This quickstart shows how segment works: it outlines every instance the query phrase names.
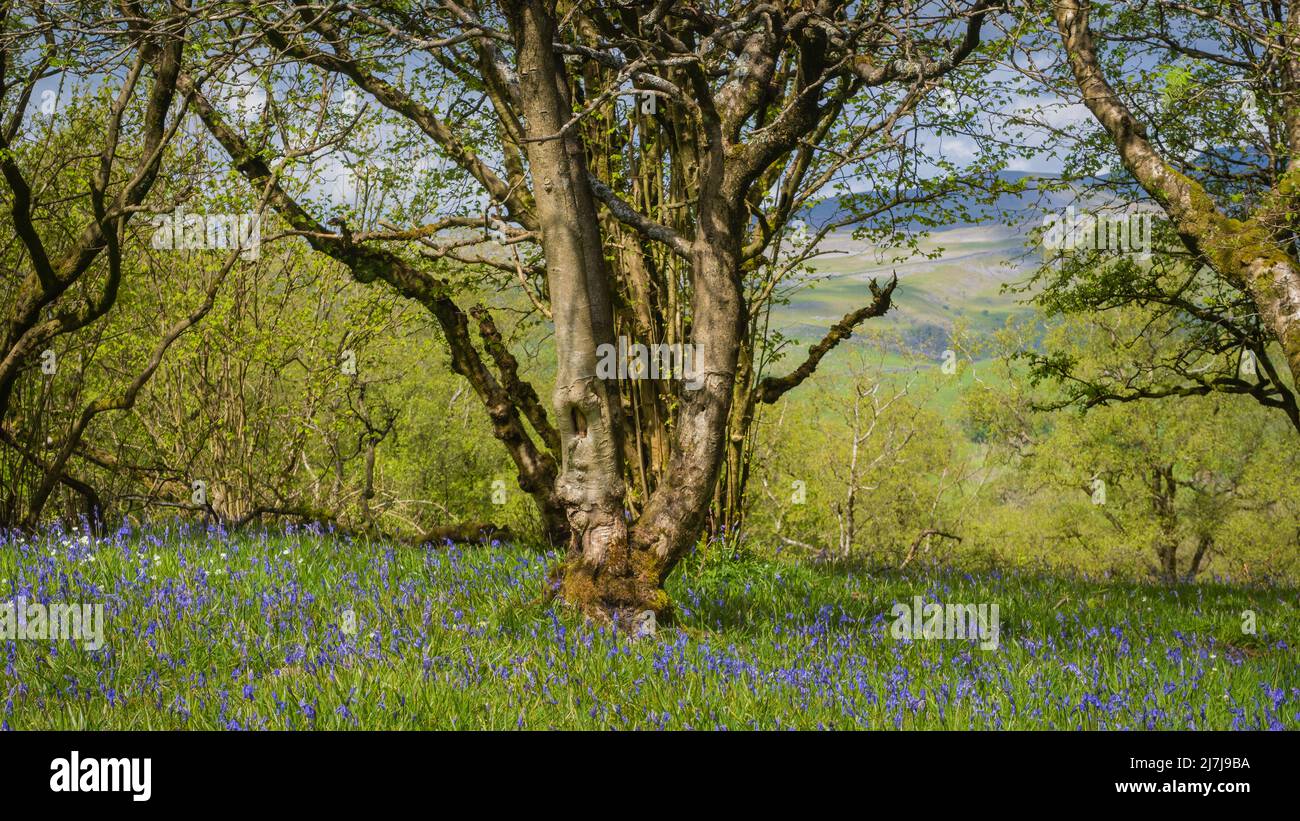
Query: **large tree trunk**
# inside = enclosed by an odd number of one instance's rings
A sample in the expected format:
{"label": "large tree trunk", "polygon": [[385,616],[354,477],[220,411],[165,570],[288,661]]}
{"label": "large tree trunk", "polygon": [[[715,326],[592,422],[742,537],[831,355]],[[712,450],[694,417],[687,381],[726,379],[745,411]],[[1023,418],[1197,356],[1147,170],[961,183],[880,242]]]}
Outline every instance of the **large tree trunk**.
{"label": "large tree trunk", "polygon": [[556,581],[560,597],[591,615],[613,618],[625,624],[646,624],[645,611],[665,616],[670,602],[662,587],[669,574],[694,543],[703,525],[724,453],[724,433],[731,404],[737,352],[742,336],[743,299],[738,278],[742,221],[736,210],[723,206],[721,163],[714,165],[715,176],[700,183],[716,195],[701,197],[701,212],[690,260],[694,284],[692,342],[696,366],[703,379],[698,389],[685,391],[664,479],[652,495],[631,535],[624,510],[621,413],[617,391],[596,378],[597,345],[614,343],[610,280],[582,143],[575,128],[565,128],[573,110],[562,67],[554,52],[555,22],[546,5],[533,0],[514,10],[511,22],[515,38],[529,162],[555,320],[557,360],[555,408],[560,427],[563,465],[558,485],[573,532],[572,543]]}
{"label": "large tree trunk", "polygon": [[[732,403],[738,354],[743,336],[744,301],[739,277],[742,225],[737,210],[727,206],[725,195],[704,175],[698,233],[693,243],[691,265],[693,282],[691,343],[694,347],[699,388],[684,392],[665,479],[647,506],[632,535],[633,549],[643,555],[638,559],[646,584],[653,582],[660,586],[698,538],[713,497],[719,471],[726,454],[726,434]],[[667,606],[667,597],[663,596],[657,611]]]}
{"label": "large tree trunk", "polygon": [[615,344],[610,280],[582,145],[574,129],[565,128],[573,110],[562,67],[554,52],[555,21],[547,4],[533,0],[512,9],[512,27],[516,40],[526,146],[554,316],[557,363],[554,402],[563,462],[556,489],[567,511],[572,537],[558,582],[560,596],[592,616],[631,620],[639,611],[661,609],[657,583],[651,587],[631,551],[625,512],[622,461],[622,412],[615,387],[597,379],[597,347]]}

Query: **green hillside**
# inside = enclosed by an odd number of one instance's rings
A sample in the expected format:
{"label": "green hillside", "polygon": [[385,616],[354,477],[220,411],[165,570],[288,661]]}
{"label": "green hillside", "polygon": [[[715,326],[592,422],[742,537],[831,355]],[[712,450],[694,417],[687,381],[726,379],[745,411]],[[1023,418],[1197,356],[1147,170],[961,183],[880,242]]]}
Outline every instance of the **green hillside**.
{"label": "green hillside", "polygon": [[[899,262],[890,261],[899,254],[891,249],[873,248],[846,235],[827,239],[826,252],[812,263],[814,274],[809,286],[792,295],[789,303],[774,310],[774,327],[803,342],[819,338],[831,324],[869,299],[868,283],[873,279],[885,280],[895,271],[901,279],[888,316],[872,321],[872,328],[898,333],[913,346],[930,355],[939,355],[947,346],[947,337],[956,323],[980,335],[1002,327],[1009,316],[1030,312],[1021,294],[1003,293],[1004,284],[1023,281],[1040,258],[1025,247],[1024,235],[1000,226],[988,227],[965,227],[936,232],[921,242],[920,252]],[[937,251],[941,254],[932,260],[924,255]]]}

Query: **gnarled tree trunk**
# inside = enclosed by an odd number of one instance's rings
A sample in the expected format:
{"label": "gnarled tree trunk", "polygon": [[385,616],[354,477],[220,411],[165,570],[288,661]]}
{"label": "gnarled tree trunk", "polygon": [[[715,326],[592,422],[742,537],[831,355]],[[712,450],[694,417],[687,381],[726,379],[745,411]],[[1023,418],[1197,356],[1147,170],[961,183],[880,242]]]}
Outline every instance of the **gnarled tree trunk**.
{"label": "gnarled tree trunk", "polygon": [[559,582],[561,595],[591,615],[630,618],[642,610],[658,610],[657,584],[649,587],[630,549],[625,511],[622,460],[622,411],[615,391],[597,377],[597,347],[615,344],[610,281],[582,144],[572,128],[565,128],[573,110],[562,66],[554,51],[555,23],[548,4],[532,0],[512,9],[527,155],[542,242],[555,327],[557,365],[554,403],[563,460],[556,490],[567,513],[572,535]]}

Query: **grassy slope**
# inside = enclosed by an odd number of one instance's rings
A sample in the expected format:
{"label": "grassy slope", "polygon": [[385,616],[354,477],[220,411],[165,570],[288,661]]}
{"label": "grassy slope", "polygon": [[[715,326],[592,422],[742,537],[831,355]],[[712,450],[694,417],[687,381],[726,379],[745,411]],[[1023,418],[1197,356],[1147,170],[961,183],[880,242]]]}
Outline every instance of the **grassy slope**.
{"label": "grassy slope", "polygon": [[[589,727],[1221,728],[1300,727],[1300,670],[1292,643],[1300,625],[1296,591],[1200,586],[1175,589],[1000,573],[974,575],[931,568],[903,576],[751,563],[685,568],[671,583],[682,617],[651,640],[630,643],[539,603],[545,560],[507,546],[427,551],[346,543],[301,532],[288,538],[227,540],[156,534],[85,544],[69,539],[4,545],[0,552],[0,599],[49,597],[57,601],[109,601],[107,649],[91,653],[65,643],[3,641],[3,725],[10,728],[506,728]],[[965,640],[904,642],[890,637],[890,607],[917,594],[951,603],[998,603],[1002,643],[984,652]],[[1248,607],[1259,615],[1259,636],[1242,635],[1239,614]],[[356,635],[342,634],[343,612],[352,609],[360,622]]]}
{"label": "grassy slope", "polygon": [[1017,295],[1002,293],[1002,284],[1022,281],[1036,260],[1025,253],[1023,236],[1009,229],[966,227],[936,232],[920,244],[923,252],[941,252],[939,259],[928,259],[918,256],[896,263],[848,237],[830,237],[824,245],[828,253],[814,259],[813,286],[795,293],[789,304],[775,309],[773,327],[806,341],[819,338],[830,324],[869,300],[868,282],[873,278],[883,281],[896,271],[900,279],[890,314],[872,322],[872,327],[904,332],[927,325],[949,329],[956,323],[964,324],[972,333],[990,332],[1003,326],[1008,316],[1029,312]]}

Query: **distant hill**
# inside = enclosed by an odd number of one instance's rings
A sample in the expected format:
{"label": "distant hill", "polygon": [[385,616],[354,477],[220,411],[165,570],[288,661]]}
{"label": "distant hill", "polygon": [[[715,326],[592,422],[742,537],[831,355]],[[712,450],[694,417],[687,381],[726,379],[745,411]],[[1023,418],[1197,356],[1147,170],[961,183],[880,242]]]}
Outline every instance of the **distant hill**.
{"label": "distant hill", "polygon": [[[1004,292],[1004,285],[1024,281],[1043,258],[1032,240],[1032,229],[1042,225],[1043,215],[1063,212],[1068,206],[1085,207],[1077,190],[1047,190],[1037,183],[1053,178],[1021,172],[1005,172],[998,176],[1008,184],[1023,183],[1023,191],[1000,194],[992,204],[967,206],[968,218],[929,230],[920,247],[921,253],[907,256],[899,249],[878,247],[854,238],[848,229],[828,235],[813,266],[815,276],[810,286],[793,294],[788,304],[773,311],[776,328],[805,343],[822,337],[829,326],[870,299],[869,281],[897,274],[900,280],[889,315],[871,322],[871,328],[896,330],[910,347],[937,358],[952,345],[952,332],[958,324],[976,336],[1000,329],[1010,316],[1028,314],[1032,309],[1023,303],[1023,295]],[[841,218],[848,213],[835,198],[807,210],[804,219],[813,227]],[[919,231],[923,224],[905,211],[894,216],[896,227]],[[959,212],[959,191],[939,206]]]}
{"label": "distant hill", "polygon": [[[892,213],[869,221],[867,225],[891,223],[901,228],[917,228],[922,225],[915,212],[922,208],[933,214],[968,212],[968,218],[946,221],[945,228],[1007,224],[1017,226],[1041,223],[1043,214],[1060,211],[1084,198],[1078,191],[1049,190],[1041,183],[1057,179],[1047,175],[1028,172],[1004,171],[995,176],[1004,185],[1022,185],[1022,191],[999,193],[993,202],[985,204],[975,202],[975,191],[957,190],[934,202],[923,206],[901,206]],[[850,215],[849,209],[843,206],[839,197],[832,197],[804,210],[799,216],[811,226],[820,226],[829,221],[837,221]],[[909,194],[916,195],[919,189],[912,189]]]}
{"label": "distant hill", "polygon": [[784,333],[805,342],[821,338],[830,325],[871,299],[869,283],[872,279],[886,280],[896,272],[900,281],[893,300],[893,309],[884,317],[869,321],[872,329],[889,329],[900,334],[908,346],[936,357],[949,347],[952,329],[959,323],[975,334],[989,333],[1003,326],[1008,318],[1031,310],[1020,302],[1020,295],[1003,293],[1004,284],[1023,281],[1043,257],[1025,244],[1028,235],[1002,225],[973,226],[967,225],[934,232],[920,244],[923,252],[940,254],[932,260],[920,254],[894,261],[899,252],[873,247],[854,239],[846,233],[829,238],[823,247],[829,252],[813,261],[814,281],[791,296],[788,303],[774,309],[774,325]]}

